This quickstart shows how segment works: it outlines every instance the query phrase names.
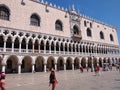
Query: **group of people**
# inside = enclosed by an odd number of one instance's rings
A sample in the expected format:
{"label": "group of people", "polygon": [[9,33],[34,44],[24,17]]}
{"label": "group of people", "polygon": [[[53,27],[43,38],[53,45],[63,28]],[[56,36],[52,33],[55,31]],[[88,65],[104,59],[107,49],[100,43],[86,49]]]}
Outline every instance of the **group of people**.
{"label": "group of people", "polygon": [[96,77],[98,75],[99,77],[100,73],[100,66],[96,66],[94,70],[95,72]]}
{"label": "group of people", "polygon": [[6,75],[3,71],[0,75],[0,90],[5,90],[5,79]]}
{"label": "group of people", "polygon": [[[97,66],[95,67],[94,68],[95,75],[100,75],[100,66]],[[80,69],[81,73],[83,73],[84,69],[81,65]],[[89,67],[86,68],[88,73],[89,70]],[[91,72],[93,72],[92,68],[91,67]]]}

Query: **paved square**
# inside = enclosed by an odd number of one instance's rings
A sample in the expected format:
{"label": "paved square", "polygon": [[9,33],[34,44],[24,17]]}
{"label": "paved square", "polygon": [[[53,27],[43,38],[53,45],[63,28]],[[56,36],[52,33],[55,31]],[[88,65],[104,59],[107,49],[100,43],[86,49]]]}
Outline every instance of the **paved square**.
{"label": "paved square", "polygon": [[[101,75],[99,76],[95,76],[93,72],[88,72],[80,73],[79,69],[74,71],[64,71],[56,72],[56,75],[58,82],[56,89],[57,90],[120,90],[120,73],[114,70],[115,71],[111,71],[101,72]],[[35,73],[33,74],[29,73],[25,73],[20,75],[14,74],[8,74],[6,78],[6,90],[51,90],[51,87],[49,87],[49,76],[50,72],[46,73]]]}

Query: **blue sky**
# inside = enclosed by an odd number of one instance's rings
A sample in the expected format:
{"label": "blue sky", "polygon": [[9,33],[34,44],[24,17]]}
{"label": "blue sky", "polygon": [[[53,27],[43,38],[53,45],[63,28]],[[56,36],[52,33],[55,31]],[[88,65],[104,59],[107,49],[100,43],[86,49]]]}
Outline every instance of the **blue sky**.
{"label": "blue sky", "polygon": [[80,13],[87,15],[85,16],[87,16],[91,17],[95,19],[106,23],[114,26],[117,27],[117,31],[119,42],[120,44],[120,0],[43,0],[46,1],[49,3],[51,2],[52,4],[56,4],[57,6],[61,6],[62,8],[62,6],[69,9],[72,5],[73,3],[76,9],[77,12],[79,9]]}

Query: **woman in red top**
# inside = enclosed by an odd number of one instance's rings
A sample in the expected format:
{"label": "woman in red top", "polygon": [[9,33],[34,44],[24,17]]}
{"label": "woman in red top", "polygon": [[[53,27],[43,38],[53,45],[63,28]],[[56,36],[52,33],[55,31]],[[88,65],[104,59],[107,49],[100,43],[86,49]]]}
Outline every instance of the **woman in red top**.
{"label": "woman in red top", "polygon": [[52,68],[51,73],[49,78],[50,82],[49,80],[49,87],[52,83],[52,90],[55,90],[56,84],[57,83],[58,83],[56,79],[55,72]]}
{"label": "woman in red top", "polygon": [[6,75],[3,71],[2,74],[0,76],[0,90],[5,90],[5,79]]}

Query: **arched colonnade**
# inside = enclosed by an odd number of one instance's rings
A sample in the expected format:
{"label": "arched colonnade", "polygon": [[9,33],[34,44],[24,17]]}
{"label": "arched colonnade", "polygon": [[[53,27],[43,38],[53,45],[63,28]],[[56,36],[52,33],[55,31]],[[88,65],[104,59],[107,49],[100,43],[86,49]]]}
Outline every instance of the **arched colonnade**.
{"label": "arched colonnade", "polygon": [[90,67],[88,68],[93,68],[98,65],[101,67],[103,66],[103,63],[107,63],[112,65],[113,63],[113,65],[120,62],[120,58],[108,58],[92,57],[66,57],[58,56],[60,57],[50,56],[27,56],[29,55],[23,56],[9,55],[5,55],[2,61],[2,58],[0,61],[1,71],[8,73],[17,73],[21,74],[19,73],[31,72],[35,71],[36,72],[47,72],[45,71],[52,69],[50,68],[54,68],[56,70],[75,70],[82,66],[83,68]]}

